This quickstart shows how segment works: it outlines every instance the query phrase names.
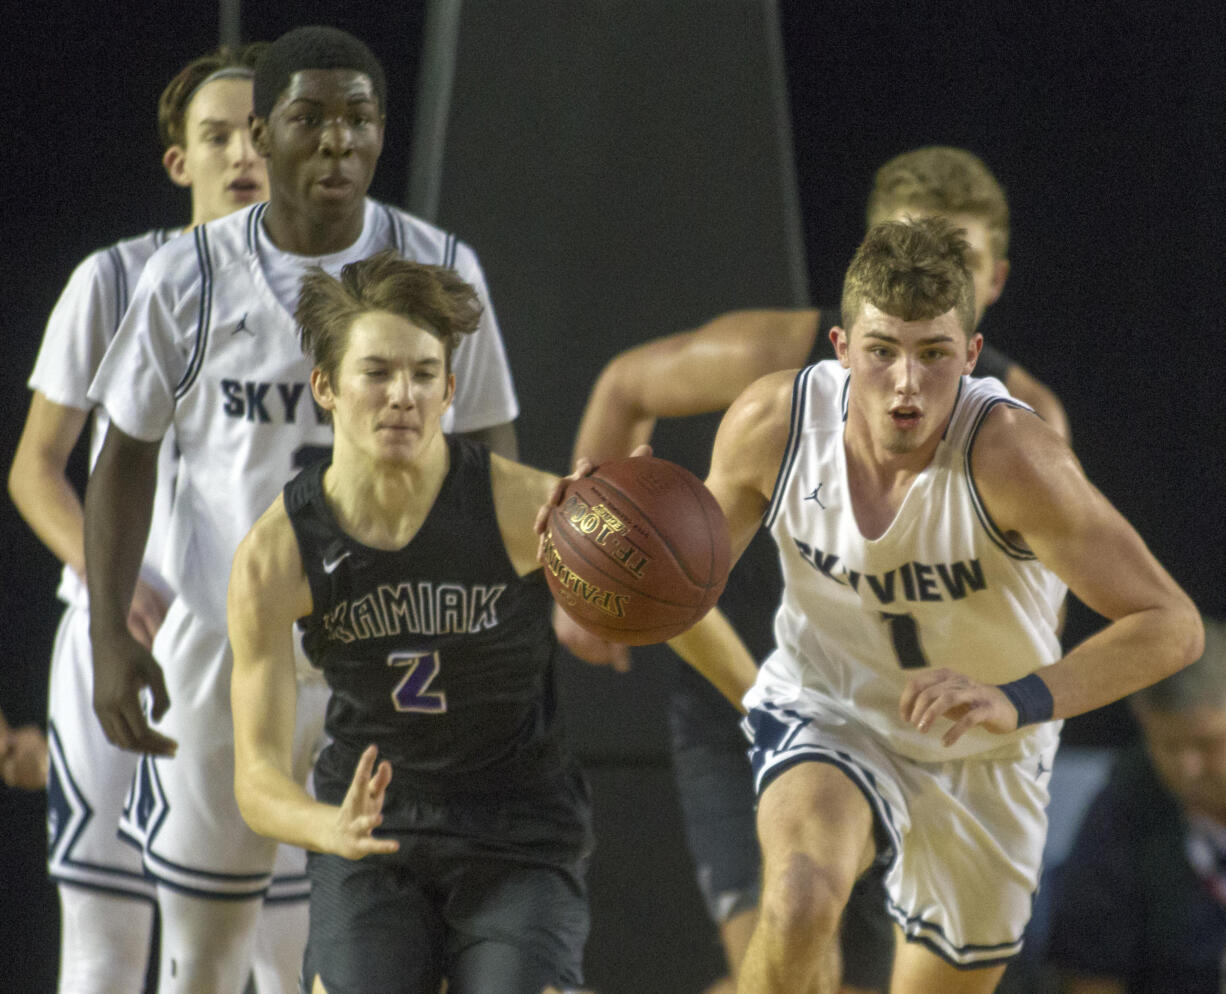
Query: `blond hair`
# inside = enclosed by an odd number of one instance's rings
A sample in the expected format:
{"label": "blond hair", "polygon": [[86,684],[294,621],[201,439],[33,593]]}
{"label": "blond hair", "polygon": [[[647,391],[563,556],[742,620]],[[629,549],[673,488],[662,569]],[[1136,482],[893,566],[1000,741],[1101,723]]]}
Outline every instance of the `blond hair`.
{"label": "blond hair", "polygon": [[997,261],[1007,258],[1009,238],[1009,208],[1004,189],[982,160],[965,149],[943,146],[927,146],[898,155],[878,169],[867,205],[867,222],[870,227],[908,209],[947,215],[965,214],[982,220],[988,227],[990,248]]}

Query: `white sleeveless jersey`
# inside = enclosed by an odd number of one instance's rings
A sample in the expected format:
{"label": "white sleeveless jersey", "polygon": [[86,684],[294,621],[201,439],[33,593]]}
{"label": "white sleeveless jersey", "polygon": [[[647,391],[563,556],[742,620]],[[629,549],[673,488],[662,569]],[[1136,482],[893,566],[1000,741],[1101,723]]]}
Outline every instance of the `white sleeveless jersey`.
{"label": "white sleeveless jersey", "polygon": [[865,540],[857,525],[849,494],[844,443],[848,374],[836,361],[825,361],[802,370],[794,387],[790,439],[765,521],[779,548],[785,590],[775,620],[776,645],[746,701],[751,707],[766,699],[782,707],[810,701],[869,727],[897,753],[927,763],[975,756],[1005,758],[1030,754],[1054,741],[1060,724],[1044,723],[1001,736],[974,728],[950,748],[939,742],[946,722],[924,734],[899,719],[899,701],[908,678],[920,667],[947,667],[984,682],[1001,683],[1022,677],[1061,657],[1056,618],[1067,587],[1027,550],[1011,543],[992,521],[976,490],[970,466],[971,448],[982,421],[997,403],[1017,404],[997,380],[963,378],[951,421],[932,461],[915,480],[888,530],[878,540]]}
{"label": "white sleeveless jersey", "polygon": [[[158,439],[173,425],[181,452],[167,559],[171,577],[188,610],[224,631],[226,592],[231,561],[238,543],[295,472],[332,444],[331,428],[317,416],[309,387],[310,360],[300,349],[292,316],[273,294],[260,263],[260,253],[277,253],[260,224],[266,205],[261,204],[206,224],[170,242],[149,261],[116,338],[103,360],[89,393],[127,434],[146,440]],[[480,267],[473,252],[449,234],[393,208],[367,200],[363,233],[354,246],[365,254],[388,248],[421,262],[448,266],[476,287],[486,308],[479,329],[455,351],[457,398],[444,421],[444,430],[467,431],[515,419],[517,412],[508,366]]]}
{"label": "white sleeveless jersey", "polygon": [[[174,230],[156,229],[92,253],[76,267],[51,313],[28,386],[58,405],[92,412],[89,464],[92,469],[105,436],[108,420],[105,411],[90,400],[88,390],[101,361],[117,330],[142,270],[154,252],[177,234]],[[172,432],[166,437],[161,448],[152,522],[142,572],[146,580],[167,590],[161,575],[161,563],[175,475],[175,452]],[[85,607],[88,601],[85,586],[70,568],[64,567],[58,594],[63,601]]]}

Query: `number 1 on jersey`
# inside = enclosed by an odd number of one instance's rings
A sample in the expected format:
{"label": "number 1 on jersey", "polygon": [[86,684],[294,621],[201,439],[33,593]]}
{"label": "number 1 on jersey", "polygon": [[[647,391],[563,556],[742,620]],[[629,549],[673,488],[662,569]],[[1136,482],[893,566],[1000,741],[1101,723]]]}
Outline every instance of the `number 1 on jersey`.
{"label": "number 1 on jersey", "polygon": [[913,616],[909,614],[897,614],[881,611],[879,614],[888,627],[895,654],[902,669],[928,668],[929,664],[922,650],[918,625]]}
{"label": "number 1 on jersey", "polygon": [[407,667],[407,672],[392,691],[393,705],[397,711],[437,714],[447,711],[445,691],[429,691],[429,686],[439,671],[440,663],[438,652],[421,653],[398,652],[388,655],[388,666]]}

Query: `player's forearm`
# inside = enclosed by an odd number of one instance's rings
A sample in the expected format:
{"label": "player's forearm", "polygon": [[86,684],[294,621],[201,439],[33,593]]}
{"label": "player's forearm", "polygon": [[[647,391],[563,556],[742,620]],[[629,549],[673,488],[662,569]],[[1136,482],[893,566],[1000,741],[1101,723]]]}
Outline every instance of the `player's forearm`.
{"label": "player's forearm", "polygon": [[63,472],[63,466],[57,465],[44,453],[30,451],[19,445],[8,478],[9,494],[19,513],[42,543],[62,562],[69,566],[81,577],[85,577],[84,526],[83,507],[76,491]]}
{"label": "player's forearm", "polygon": [[615,360],[600,375],[583,413],[573,452],[573,459],[584,457],[595,463],[628,456],[639,445],[649,441],[657,419],[643,407],[639,399],[626,381],[623,363]]}
{"label": "player's forearm", "polygon": [[716,608],[707,613],[699,623],[667,643],[671,649],[715,686],[737,709],[743,711],[742,699],[757,677],[757,668],[750,653],[725,616]]}
{"label": "player's forearm", "polygon": [[291,777],[273,763],[258,758],[244,763],[240,755],[235,768],[235,795],[242,816],[249,827],[258,834],[275,840],[315,851],[330,851],[330,842],[339,809],[315,800]]}
{"label": "player's forearm", "polygon": [[149,531],[156,483],[158,442],[147,443],[122,435],[112,427],[89,481],[86,495],[84,521],[84,549],[91,610],[91,632],[95,637],[108,638],[127,631],[128,609],[138,576]]}
{"label": "player's forearm", "polygon": [[1195,661],[1203,651],[1203,627],[1198,613],[1190,600],[1180,600],[1169,605],[1136,612],[1114,622],[1088,639],[1063,658],[1039,672],[1052,695],[1053,718],[1069,718],[1112,703],[1162,679]]}

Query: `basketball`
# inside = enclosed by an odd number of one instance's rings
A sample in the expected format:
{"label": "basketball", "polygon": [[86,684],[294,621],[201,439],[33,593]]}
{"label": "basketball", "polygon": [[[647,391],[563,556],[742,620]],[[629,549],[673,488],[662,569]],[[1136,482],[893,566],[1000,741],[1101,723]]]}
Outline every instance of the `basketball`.
{"label": "basketball", "polygon": [[571,483],[548,517],[544,538],[545,576],[553,596],[572,619],[589,632],[610,641],[634,646],[665,641],[690,628],[715,604],[725,584],[730,565],[730,539],[722,510],[702,481],[681,466],[659,458],[642,456],[606,462],[586,477]]}

